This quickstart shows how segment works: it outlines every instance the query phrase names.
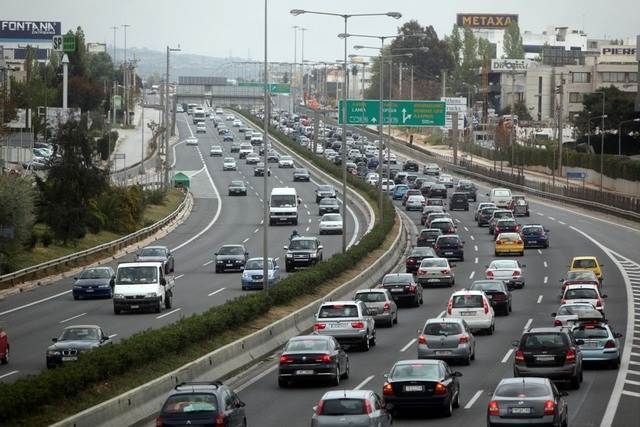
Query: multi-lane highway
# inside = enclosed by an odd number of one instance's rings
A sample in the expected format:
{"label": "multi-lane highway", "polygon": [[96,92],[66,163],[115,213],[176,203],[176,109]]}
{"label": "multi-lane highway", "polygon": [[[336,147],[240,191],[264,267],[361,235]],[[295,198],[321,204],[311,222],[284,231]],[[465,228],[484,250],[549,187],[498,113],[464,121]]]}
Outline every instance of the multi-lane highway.
{"label": "multi-lane highway", "polygon": [[[7,297],[0,301],[0,320],[9,332],[11,340],[11,363],[0,368],[0,381],[9,382],[28,374],[36,373],[45,368],[45,352],[53,337],[57,337],[64,327],[74,324],[99,324],[116,341],[143,329],[156,328],[173,322],[181,317],[202,311],[242,294],[240,283],[240,273],[214,274],[212,261],[213,254],[220,245],[228,243],[244,243],[251,256],[262,256],[263,231],[262,178],[253,176],[253,166],[245,164],[244,160],[238,160],[238,171],[222,172],[222,157],[209,157],[209,146],[215,142],[223,146],[225,156],[229,154],[230,142],[223,142],[208,118],[206,124],[208,132],[196,134],[194,125],[187,114],[178,114],[178,129],[181,141],[174,146],[176,163],[174,170],[183,172],[191,177],[191,191],[194,197],[193,211],[188,219],[169,234],[157,240],[154,244],[165,245],[174,250],[176,262],[175,267],[176,290],[172,309],[159,314],[137,313],[114,315],[111,300],[86,300],[74,301],[71,294],[72,278],[58,280],[30,291]],[[295,186],[304,203],[298,226],[273,226],[268,228],[269,256],[279,258],[283,276],[288,275],[284,271],[284,247],[294,227],[303,235],[317,235],[319,218],[314,193],[317,183],[324,183],[323,179],[312,172],[312,183],[293,183],[291,169],[279,169],[272,164],[272,176],[269,180],[270,186]],[[348,242],[352,243],[362,236],[368,225],[364,216],[357,208],[348,217]],[[325,258],[342,249],[342,238],[338,235],[324,235],[319,238],[324,246]],[[226,195],[230,181],[243,179],[247,184],[249,191],[246,197]],[[183,140],[192,136],[198,137],[199,146],[187,146]],[[120,262],[133,260],[133,254],[108,263],[113,266]],[[239,141],[242,136],[228,121],[228,125]]]}

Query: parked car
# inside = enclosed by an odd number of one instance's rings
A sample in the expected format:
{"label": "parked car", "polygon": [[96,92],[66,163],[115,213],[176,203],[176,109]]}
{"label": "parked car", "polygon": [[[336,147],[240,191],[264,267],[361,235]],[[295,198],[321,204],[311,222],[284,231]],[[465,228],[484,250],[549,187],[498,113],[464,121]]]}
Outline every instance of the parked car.
{"label": "parked car", "polygon": [[428,319],[419,334],[417,341],[418,359],[438,359],[452,361],[458,361],[465,365],[469,365],[472,360],[475,360],[476,340],[465,320],[461,318],[449,317],[451,318],[434,318]]}
{"label": "parked car", "polygon": [[316,406],[313,407],[314,412],[311,419],[311,427],[326,427],[342,425],[349,426],[363,426],[392,427],[392,417],[379,395],[370,390],[354,390],[344,389],[342,390],[334,390],[326,392]]}
{"label": "parked car", "polygon": [[227,244],[220,247],[217,252],[214,253],[214,257],[215,273],[222,273],[230,270],[239,271],[244,270],[245,265],[249,257],[249,254],[243,244]]}
{"label": "parked car", "polygon": [[387,289],[371,288],[373,289],[368,289],[358,290],[354,296],[354,300],[359,300],[364,302],[370,314],[374,319],[376,323],[384,324],[391,327],[398,322],[398,308],[390,293]]}
{"label": "parked car", "polygon": [[423,293],[422,286],[420,286],[416,283],[412,274],[408,273],[388,273],[383,278],[380,287],[389,290],[395,302],[401,302],[399,301],[410,303],[412,306],[417,307],[423,303]]}
{"label": "parked car", "polygon": [[370,314],[364,302],[359,300],[357,301],[334,301],[322,303],[317,312],[314,327],[314,333],[318,335],[332,336],[341,344],[360,347],[364,351],[369,351],[370,347],[375,346],[376,342],[376,332],[374,319]]}
{"label": "parked car", "polygon": [[338,386],[341,379],[349,378],[349,357],[334,337],[319,335],[304,335],[291,338],[285,345],[279,358],[278,381],[278,386],[282,388],[286,387],[293,381],[297,382],[313,380],[328,380],[332,386]]}
{"label": "parked car", "polygon": [[115,272],[111,266],[104,266],[100,267],[96,267],[84,268],[74,279],[72,294],[75,301],[83,297],[104,297],[111,298],[113,295],[113,289],[115,276]]}
{"label": "parked car", "polygon": [[135,261],[138,262],[161,262],[163,265],[165,273],[173,273],[175,269],[175,260],[173,255],[169,248],[165,246],[148,246],[141,249],[137,254]]}
{"label": "parked car", "polygon": [[98,325],[75,325],[65,327],[59,337],[52,339],[53,344],[47,348],[46,355],[46,364],[49,369],[54,368],[64,363],[76,361],[82,354],[99,347],[113,343],[108,335]]}
{"label": "parked car", "polygon": [[[261,257],[247,259],[241,278],[241,284],[242,290],[260,290],[264,288],[264,281],[263,258]],[[267,268],[268,274],[268,285],[272,286],[278,282],[280,278],[280,269],[277,260],[268,257],[268,264]]]}

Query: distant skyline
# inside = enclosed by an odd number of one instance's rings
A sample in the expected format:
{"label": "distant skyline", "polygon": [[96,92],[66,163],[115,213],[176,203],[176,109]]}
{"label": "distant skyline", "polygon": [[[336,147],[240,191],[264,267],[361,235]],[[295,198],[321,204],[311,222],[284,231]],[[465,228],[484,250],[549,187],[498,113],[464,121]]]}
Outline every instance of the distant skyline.
{"label": "distant skyline", "polygon": [[[521,31],[540,33],[549,27],[562,26],[585,31],[589,38],[635,39],[640,30],[637,20],[640,15],[640,4],[635,0],[617,0],[615,4],[590,0],[487,1],[453,0],[442,2],[423,0],[397,0],[392,2],[377,0],[270,0],[268,4],[268,61],[294,61],[294,25],[304,27],[304,59],[332,62],[343,56],[343,42],[336,36],[344,30],[344,21],[338,17],[305,14],[295,17],[288,12],[294,8],[337,13],[381,13],[395,10],[403,15],[399,20],[388,17],[354,17],[349,20],[348,32],[356,34],[388,35],[397,33],[397,28],[411,19],[417,20],[422,26],[432,25],[441,39],[450,32],[458,13],[491,13],[518,14]],[[163,0],[28,0],[24,2],[5,2],[2,7],[4,20],[39,20],[62,21],[62,32],[82,27],[86,35],[87,42],[113,44],[113,26],[119,27],[116,31],[116,45],[118,49],[124,48],[124,24],[129,25],[126,34],[128,48],[145,48],[162,51],[168,45],[174,47],[180,46],[183,52],[218,57],[230,57],[262,60],[264,56],[264,2],[260,0],[191,0],[187,1]],[[377,44],[376,40],[354,39],[348,42],[349,53],[355,53],[351,47],[356,44]],[[298,30],[297,45],[298,63],[302,54],[302,35]]]}

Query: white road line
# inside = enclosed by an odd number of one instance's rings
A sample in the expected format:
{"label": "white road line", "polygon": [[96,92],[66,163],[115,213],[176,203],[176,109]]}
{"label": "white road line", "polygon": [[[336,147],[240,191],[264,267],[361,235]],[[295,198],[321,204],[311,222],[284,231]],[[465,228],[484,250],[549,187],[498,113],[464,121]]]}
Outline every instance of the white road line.
{"label": "white road line", "polygon": [[212,263],[213,261],[214,260],[209,260],[211,261],[208,261],[202,265],[203,267],[208,265]]}
{"label": "white road line", "polygon": [[7,310],[6,311],[0,312],[0,316],[14,312],[47,301],[58,297],[67,294],[71,292],[71,290],[67,290],[39,300],[34,301],[30,303]]}
{"label": "white road line", "polygon": [[312,221],[312,220],[310,217],[308,220],[308,223],[311,223]]}
{"label": "white road line", "polygon": [[545,276],[543,279],[543,284],[547,284],[548,280],[548,276]]}
{"label": "white road line", "polygon": [[557,220],[553,217],[549,216],[548,219],[552,221],[553,221]]}
{"label": "white road line", "polygon": [[464,226],[464,230],[468,232],[469,231],[468,227]]}
{"label": "white road line", "polygon": [[469,280],[472,280],[475,275],[475,271],[472,271],[469,276]]}
{"label": "white road line", "polygon": [[370,376],[364,379],[361,383],[357,385],[354,389],[357,390],[363,387],[374,378],[374,375],[370,375]]}
{"label": "white road line", "polygon": [[464,407],[464,409],[470,409],[473,405],[479,398],[482,395],[483,391],[484,390],[478,390],[471,399]]}
{"label": "white road line", "polygon": [[308,214],[310,217],[311,213],[308,209],[306,212],[307,212],[307,216]]}
{"label": "white road line", "polygon": [[527,330],[531,325],[533,321],[532,317],[531,319],[530,317],[523,328],[523,330]]}
{"label": "white road line", "polygon": [[634,397],[636,397],[640,398],[640,393],[633,392],[625,390],[624,390],[620,393],[622,394]]}
{"label": "white road line", "polygon": [[176,276],[175,275],[174,280],[176,280],[181,278],[185,275],[183,274],[181,274]]}
{"label": "white road line", "polygon": [[156,316],[156,319],[160,319],[170,315],[177,312],[181,310],[181,308],[177,308],[171,311],[166,313],[159,316]]}
{"label": "white road line", "polygon": [[261,226],[264,222],[264,219],[261,219],[260,222]]}
{"label": "white road line", "polygon": [[81,314],[80,314],[63,320],[58,323],[65,323],[71,320],[73,320],[77,318],[81,317],[87,314],[86,312]]}
{"label": "white road line", "polygon": [[303,205],[305,209],[308,209],[308,205],[306,203]]}
{"label": "white road line", "polygon": [[539,212],[537,212],[537,215],[542,216],[544,216],[544,214]]}
{"label": "white road line", "polygon": [[119,334],[113,334],[109,335],[109,338],[111,339],[117,336]]}
{"label": "white road line", "polygon": [[279,365],[275,364],[267,369],[263,372],[259,374],[254,376],[246,382],[243,384],[235,388],[236,392],[239,392],[252,385],[266,376],[277,369],[278,369]]}
{"label": "white road line", "polygon": [[0,375],[0,379],[2,379],[14,374],[18,373],[19,372],[18,370],[14,370],[2,375]]}
{"label": "white road line", "polygon": [[544,267],[547,268],[548,268],[548,265],[546,261],[544,261],[543,264]]}
{"label": "white road line", "polygon": [[217,294],[225,290],[226,288],[222,287],[224,288],[221,288],[208,294],[208,296],[212,296]]}
{"label": "white road line", "polygon": [[259,228],[256,228],[254,231],[254,233],[257,233],[259,230]]}
{"label": "white road line", "polygon": [[472,235],[470,235],[470,238],[472,241],[475,240],[474,236]]}
{"label": "white road line", "polygon": [[474,262],[474,264],[478,264],[479,260],[478,257],[475,257]]}
{"label": "white road line", "polygon": [[541,249],[537,249],[538,254],[541,255],[542,255],[542,253]]}
{"label": "white road line", "polygon": [[558,223],[562,225],[566,225],[566,223],[562,221],[559,220]]}
{"label": "white road line", "polygon": [[400,352],[404,352],[409,348],[416,342],[416,338],[412,338],[401,350],[400,348]]}
{"label": "white road line", "polygon": [[311,229],[310,228],[308,225],[305,230],[305,232],[307,232]]}
{"label": "white road line", "polygon": [[477,251],[478,251],[478,246],[476,245],[474,245],[474,250]]}
{"label": "white road line", "polygon": [[539,295],[538,299],[537,300],[537,304],[540,304],[541,303],[543,299],[543,295]]}
{"label": "white road line", "polygon": [[248,237],[246,238],[242,241],[242,243],[246,243],[250,238]]}
{"label": "white road line", "polygon": [[509,349],[501,361],[501,363],[507,363],[511,356],[514,351],[514,349],[512,348],[510,349]]}

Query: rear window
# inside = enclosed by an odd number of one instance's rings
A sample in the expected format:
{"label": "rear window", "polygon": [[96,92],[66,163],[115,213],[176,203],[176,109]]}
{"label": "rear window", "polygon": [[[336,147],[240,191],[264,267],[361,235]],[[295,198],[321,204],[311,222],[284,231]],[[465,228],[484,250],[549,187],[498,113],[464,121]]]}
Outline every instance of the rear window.
{"label": "rear window", "polygon": [[559,349],[566,346],[563,335],[558,333],[537,333],[535,334],[527,334],[524,339],[522,347],[524,350]]}
{"label": "rear window", "polygon": [[455,295],[453,299],[452,308],[483,308],[483,300],[482,295],[468,294],[463,295]]}
{"label": "rear window", "polygon": [[486,208],[482,208],[481,213],[484,215],[492,214],[496,209],[495,207],[488,207]]}
{"label": "rear window", "polygon": [[432,230],[430,231],[422,231],[421,233],[421,237],[426,238],[432,238],[441,235],[441,231],[439,230]]}
{"label": "rear window", "polygon": [[444,259],[423,259],[420,265],[420,268],[429,268],[434,267],[447,268],[449,267],[448,262]]}
{"label": "rear window", "polygon": [[598,298],[597,292],[593,289],[568,289],[565,293],[564,299],[594,299]]}
{"label": "rear window", "polygon": [[343,398],[341,399],[337,399],[325,400],[321,406],[322,407],[320,415],[336,416],[343,415],[360,415],[367,414],[365,403],[363,399],[357,399]]}
{"label": "rear window", "polygon": [[328,346],[328,342],[323,340],[294,340],[288,342],[284,350],[289,352],[296,351],[325,351],[329,350]]}
{"label": "rear window", "polygon": [[407,283],[412,282],[413,278],[412,275],[409,275],[404,274],[400,275],[395,275],[385,276],[382,281],[382,285],[388,284],[403,283]]}
{"label": "rear window", "polygon": [[575,260],[573,264],[573,268],[595,268],[596,264],[595,260],[591,259],[583,259],[579,260]]}
{"label": "rear window", "polygon": [[174,413],[203,412],[218,412],[218,406],[216,397],[212,394],[198,393],[190,393],[188,394],[178,394],[170,396],[165,403],[161,412],[168,413]]}
{"label": "rear window", "polygon": [[395,380],[406,380],[422,378],[433,379],[440,379],[441,376],[439,366],[435,364],[419,364],[399,364],[394,367],[389,376]]}
{"label": "rear window", "polygon": [[511,194],[509,190],[494,190],[493,192],[493,196],[498,197],[511,197]]}
{"label": "rear window", "polygon": [[356,305],[326,305],[321,307],[318,317],[321,318],[339,318],[358,317],[358,311]]}
{"label": "rear window", "polygon": [[512,213],[510,212],[506,212],[507,211],[503,212],[494,212],[494,218],[503,218],[512,217]]}
{"label": "rear window", "polygon": [[538,235],[542,234],[543,230],[541,227],[524,227],[522,231],[523,234],[528,235]]}
{"label": "rear window", "polygon": [[501,397],[524,398],[528,397],[533,398],[542,397],[550,395],[551,391],[546,384],[527,383],[523,382],[504,384],[499,386],[495,391],[495,395]]}
{"label": "rear window", "polygon": [[358,300],[365,302],[382,302],[386,301],[386,295],[380,292],[363,292],[361,293],[356,294],[355,299]]}
{"label": "rear window", "polygon": [[430,323],[425,326],[424,331],[424,335],[444,335],[442,336],[460,334],[462,331],[460,325],[456,323],[448,322],[444,322],[440,323]]}
{"label": "rear window", "polygon": [[609,334],[606,328],[599,326],[590,325],[582,327],[573,330],[575,339],[595,339],[608,338]]}
{"label": "rear window", "polygon": [[475,290],[492,291],[498,291],[502,292],[503,291],[503,287],[500,282],[492,281],[488,282],[474,283],[471,288]]}
{"label": "rear window", "polygon": [[437,243],[439,245],[458,245],[460,242],[459,238],[453,237],[442,237],[438,238]]}
{"label": "rear window", "polygon": [[558,311],[556,315],[574,315],[585,314],[594,311],[594,308],[590,305],[585,304],[583,305],[575,305],[561,306]]}

